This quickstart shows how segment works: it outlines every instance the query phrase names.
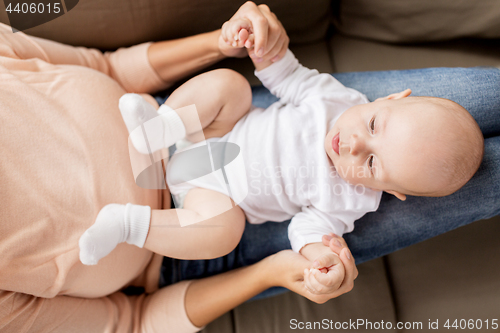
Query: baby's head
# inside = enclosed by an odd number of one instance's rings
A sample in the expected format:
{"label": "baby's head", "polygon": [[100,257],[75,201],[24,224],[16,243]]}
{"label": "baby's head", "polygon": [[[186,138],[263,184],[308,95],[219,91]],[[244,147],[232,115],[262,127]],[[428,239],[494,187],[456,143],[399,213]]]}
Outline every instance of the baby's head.
{"label": "baby's head", "polygon": [[371,103],[354,106],[341,115],[325,139],[325,150],[335,167],[340,177],[353,184],[360,184],[372,189],[386,191],[405,201],[406,195],[425,196],[446,196],[458,190],[472,177],[479,167],[483,156],[484,140],[478,125],[469,113],[458,104],[446,99],[430,97],[408,97],[412,91],[408,90],[379,99]]}

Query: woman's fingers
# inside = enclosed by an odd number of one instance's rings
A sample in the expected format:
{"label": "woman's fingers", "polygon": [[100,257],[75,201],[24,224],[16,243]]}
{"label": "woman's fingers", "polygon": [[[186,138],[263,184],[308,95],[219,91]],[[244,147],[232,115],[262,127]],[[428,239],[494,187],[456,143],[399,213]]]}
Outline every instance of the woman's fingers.
{"label": "woman's fingers", "polygon": [[[337,269],[342,269],[339,264],[335,266],[335,270],[331,270],[326,274],[321,272],[316,269],[310,270],[310,261],[301,255],[289,250],[281,251],[270,257],[268,262],[271,268],[269,271],[274,271],[270,275],[274,281],[274,285],[283,286],[319,304],[321,304],[332,298],[339,296],[351,290],[353,285],[353,281],[357,275],[357,270],[355,267],[353,259],[348,259],[346,255],[347,248],[340,253],[340,259],[344,265],[345,269],[345,276],[343,281],[341,277],[343,274]],[[325,285],[329,284],[322,278],[330,273],[330,278],[338,284],[330,283],[330,287]],[[276,275],[275,272],[281,272]]]}
{"label": "woman's fingers", "polygon": [[281,38],[276,44],[273,49],[268,52],[265,57],[269,59],[273,62],[275,62],[282,58],[285,54],[288,47],[288,37],[284,36],[287,38]]}
{"label": "woman's fingers", "polygon": [[242,18],[233,21],[233,20],[230,21],[231,25],[229,29],[228,28],[229,32],[232,36],[234,36],[238,37],[239,32],[243,29],[247,30],[248,32],[252,32],[252,25],[250,21],[246,19]]}
{"label": "woman's fingers", "polygon": [[224,23],[221,28],[221,33],[220,35],[223,40],[228,44],[230,44],[231,43],[228,38],[228,26],[230,25],[229,21],[228,21]]}
{"label": "woman's fingers", "polygon": [[287,36],[285,41],[282,46],[281,50],[279,51],[277,55],[272,58],[271,59],[272,62],[275,62],[283,58],[285,55],[288,48],[289,40],[288,36]]}
{"label": "woman's fingers", "polygon": [[[274,13],[272,13],[267,5],[261,5],[257,6],[254,2],[249,1],[242,5],[229,21],[224,24],[221,35],[225,43],[237,47],[246,47],[248,50],[253,48],[253,52],[248,54],[256,61],[269,60],[276,61],[284,56],[288,47],[289,39],[284,28]],[[246,29],[248,36],[247,38],[241,36],[242,29]]]}
{"label": "woman's fingers", "polygon": [[314,260],[313,265],[314,268],[324,268],[333,266],[337,264],[342,263],[341,262],[337,254],[333,253],[325,253]]}
{"label": "woman's fingers", "polygon": [[328,234],[330,235],[325,235],[322,237],[322,241],[323,245],[330,247],[330,248],[333,252],[339,254],[340,256],[340,253],[344,247],[348,247],[347,244],[343,238],[336,235],[332,233]]}
{"label": "woman's fingers", "polygon": [[339,257],[342,262],[344,266],[345,272],[345,277],[338,291],[338,295],[337,296],[348,292],[352,289],[354,285],[354,281],[358,275],[358,271],[355,264],[355,260],[350,251],[345,240],[337,235],[331,233],[328,235],[323,236],[322,241],[325,246],[329,246],[332,251],[339,254]]}
{"label": "woman's fingers", "polygon": [[267,6],[266,6],[261,10],[268,20],[269,24],[269,38],[275,38],[276,41],[272,43],[268,41],[268,45],[266,47],[266,53],[264,56],[266,60],[270,60],[274,62],[282,58],[285,54],[288,47],[289,42],[289,38],[283,26],[274,13],[271,12]]}
{"label": "woman's fingers", "polygon": [[332,238],[331,234],[329,235],[323,235],[322,237],[322,241],[323,245],[328,246],[329,246],[330,241]]}
{"label": "woman's fingers", "polygon": [[340,258],[344,264],[345,272],[345,277],[338,291],[340,295],[350,291],[354,285],[354,281],[358,275],[358,271],[355,265],[354,259],[350,253],[349,249],[346,247],[341,251]]}
{"label": "woman's fingers", "polygon": [[252,34],[250,34],[246,42],[245,43],[245,47],[248,49],[250,49],[254,47],[254,35]]}
{"label": "woman's fingers", "polygon": [[282,27],[275,14],[272,13],[267,5],[259,5],[258,7],[266,19],[268,23],[268,38],[264,54],[260,57],[265,57],[266,59],[270,59],[274,56],[280,51],[275,48],[280,48],[283,41],[283,36],[286,36],[286,33]]}
{"label": "woman's fingers", "polygon": [[271,50],[262,57],[258,57],[255,53],[249,53],[250,57],[254,59],[255,60],[270,60],[273,62],[275,62],[284,57],[288,48],[288,37],[284,35],[284,38],[280,38],[276,44],[275,44]]}
{"label": "woman's fingers", "polygon": [[336,235],[332,233],[330,234],[336,236],[333,238],[335,238],[341,243],[343,247],[348,247],[346,242],[344,238]]}
{"label": "woman's fingers", "polygon": [[340,255],[340,253],[344,247],[348,247],[347,246],[344,242],[343,243],[341,238],[335,238],[331,239],[328,245],[329,246],[331,250]]}
{"label": "woman's fingers", "polygon": [[268,40],[268,23],[266,17],[262,13],[255,3],[249,1],[242,5],[233,18],[235,17],[248,19],[251,22],[254,35],[255,35],[255,49],[257,56],[261,57],[264,53],[264,49],[267,44]]}

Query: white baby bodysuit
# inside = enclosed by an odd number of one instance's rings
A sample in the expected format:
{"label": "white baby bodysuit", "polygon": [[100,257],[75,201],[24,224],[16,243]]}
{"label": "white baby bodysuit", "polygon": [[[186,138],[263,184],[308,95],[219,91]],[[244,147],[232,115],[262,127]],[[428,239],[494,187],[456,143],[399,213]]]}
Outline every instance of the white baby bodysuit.
{"label": "white baby bodysuit", "polygon": [[[270,91],[281,99],[266,109],[255,108],[237,122],[233,130],[220,139],[208,141],[232,142],[238,145],[244,166],[227,173],[230,193],[227,187],[208,182],[202,177],[188,182],[189,186],[207,188],[221,192],[232,197],[245,213],[248,221],[255,224],[271,221],[281,222],[292,218],[288,232],[293,251],[297,252],[308,243],[321,242],[322,235],[332,232],[339,235],[353,230],[355,221],[366,213],[377,210],[382,192],[348,184],[340,178],[325,151],[324,142],[326,135],[340,115],[351,106],[367,103],[367,98],[358,91],[345,87],[329,74],[322,74],[301,65],[289,49],[284,58],[255,74]],[[173,196],[185,194],[189,187],[168,183]],[[167,166],[167,181],[170,178]]]}

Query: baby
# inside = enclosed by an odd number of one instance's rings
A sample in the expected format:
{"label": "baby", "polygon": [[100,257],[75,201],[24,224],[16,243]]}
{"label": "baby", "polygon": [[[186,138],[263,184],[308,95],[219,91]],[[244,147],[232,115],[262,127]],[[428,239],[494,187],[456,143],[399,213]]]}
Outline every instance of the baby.
{"label": "baby", "polygon": [[[305,280],[312,292],[327,293],[337,289],[339,284],[333,285],[334,277],[344,275],[343,264],[335,253],[322,243],[322,235],[332,233],[340,235],[353,230],[354,222],[366,213],[377,210],[383,190],[405,201],[406,195],[423,196],[444,196],[455,192],[471,178],[478,168],[483,155],[483,138],[477,123],[463,107],[449,100],[430,97],[410,97],[410,89],[370,102],[361,92],[345,87],[333,77],[301,66],[290,50],[278,62],[254,61],[256,75],[269,90],[281,99],[266,109],[251,107],[251,92],[247,81],[237,73],[227,70],[217,70],[199,75],[175,90],[158,111],[138,95],[128,94],[122,97],[119,106],[135,147],[139,152],[150,153],[165,148],[185,138],[194,144],[176,152],[167,165],[167,178],[177,209],[153,210],[146,206],[110,204],[101,210],[94,225],[80,238],[80,259],[85,264],[95,264],[124,241],[166,256],[184,259],[206,259],[225,255],[238,245],[246,219],[251,223],[291,220],[288,233],[292,248],[310,260],[312,269],[305,272]],[[205,167],[186,157],[197,148],[200,153],[190,156],[203,156],[204,150],[227,161],[194,178],[188,169]]]}

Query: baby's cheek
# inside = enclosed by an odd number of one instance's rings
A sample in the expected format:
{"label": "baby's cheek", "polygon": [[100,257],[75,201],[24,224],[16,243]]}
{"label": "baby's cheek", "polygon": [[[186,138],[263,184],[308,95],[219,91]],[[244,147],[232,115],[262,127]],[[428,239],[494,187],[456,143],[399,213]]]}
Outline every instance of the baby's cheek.
{"label": "baby's cheek", "polygon": [[367,187],[371,186],[373,181],[373,177],[363,168],[359,167],[357,168],[351,165],[352,166],[339,166],[337,169],[340,178],[341,178],[347,182],[352,185],[366,186]]}
{"label": "baby's cheek", "polygon": [[361,184],[365,185],[369,184],[372,180],[373,179],[372,175],[368,169],[363,167],[358,169],[357,172],[356,178],[358,179],[358,183]]}
{"label": "baby's cheek", "polygon": [[356,173],[356,168],[352,165],[344,163],[342,163],[339,161],[335,166],[338,174],[342,179],[348,182],[353,182],[357,180]]}

